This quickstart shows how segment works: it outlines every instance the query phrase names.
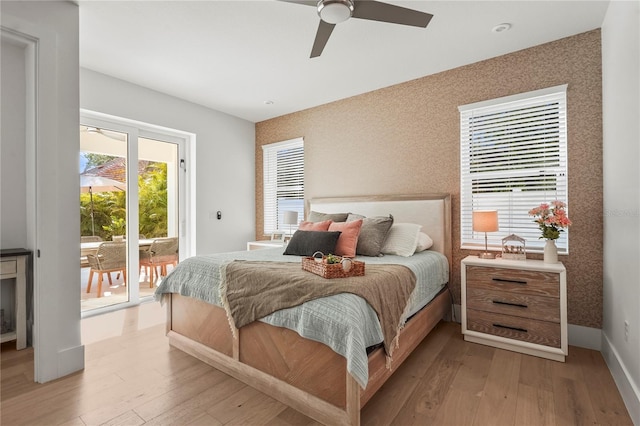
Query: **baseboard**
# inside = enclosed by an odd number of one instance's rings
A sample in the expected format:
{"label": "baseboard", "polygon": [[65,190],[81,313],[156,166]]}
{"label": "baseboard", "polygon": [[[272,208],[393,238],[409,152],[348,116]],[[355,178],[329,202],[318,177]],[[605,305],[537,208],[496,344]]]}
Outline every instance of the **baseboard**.
{"label": "baseboard", "polygon": [[593,328],[570,324],[568,324],[568,345],[600,351],[602,347],[602,330],[600,329]]}
{"label": "baseboard", "polygon": [[608,338],[605,333],[602,333],[602,354],[612,375],[625,404],[633,423],[640,426],[640,393],[639,384],[634,382],[626,367],[620,358],[617,351]]}
{"label": "baseboard", "polygon": [[58,353],[58,377],[62,377],[80,370],[84,369],[84,345],[74,347],[63,350]]}

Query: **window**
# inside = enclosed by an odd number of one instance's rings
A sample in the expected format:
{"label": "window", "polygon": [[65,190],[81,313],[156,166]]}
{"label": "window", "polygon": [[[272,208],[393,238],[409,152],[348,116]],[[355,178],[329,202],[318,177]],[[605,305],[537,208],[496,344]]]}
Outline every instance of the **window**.
{"label": "window", "polygon": [[[303,137],[263,146],[264,218],[264,234],[268,235],[277,230],[284,230],[289,231],[289,225],[283,225],[283,212],[289,210],[298,211],[299,222],[304,216],[304,146]],[[297,225],[292,227],[291,231],[297,230]]]}
{"label": "window", "polygon": [[[484,233],[472,232],[472,211],[477,210],[498,210],[499,232],[487,234],[490,246],[500,246],[502,238],[513,233],[525,238],[527,249],[542,249],[544,245],[538,226],[528,214],[529,210],[544,202],[549,202],[556,199],[567,202],[567,145],[566,122],[566,85],[550,88],[459,107],[461,132],[461,238],[462,248],[473,249],[484,247]],[[566,228],[556,242],[560,253],[568,253],[568,230]]]}

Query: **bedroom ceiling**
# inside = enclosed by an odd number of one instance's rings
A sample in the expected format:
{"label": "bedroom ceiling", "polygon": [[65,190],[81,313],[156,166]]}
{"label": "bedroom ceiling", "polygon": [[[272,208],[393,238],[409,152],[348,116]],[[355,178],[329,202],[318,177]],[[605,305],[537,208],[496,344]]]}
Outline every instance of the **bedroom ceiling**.
{"label": "bedroom ceiling", "polygon": [[[321,56],[310,60],[309,55],[318,25],[318,17],[314,8],[274,0],[246,1],[113,1],[80,0],[80,66],[84,67],[251,121],[257,122],[526,48],[601,27],[609,1],[385,1],[435,15],[426,29],[358,19],[352,19],[337,25]],[[503,23],[512,24],[509,31],[492,32],[492,28]]]}

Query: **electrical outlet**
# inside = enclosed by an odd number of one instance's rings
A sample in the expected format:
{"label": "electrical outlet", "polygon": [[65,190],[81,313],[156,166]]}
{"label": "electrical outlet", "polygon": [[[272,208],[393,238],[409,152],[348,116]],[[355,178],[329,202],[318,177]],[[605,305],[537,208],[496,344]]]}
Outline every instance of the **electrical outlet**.
{"label": "electrical outlet", "polygon": [[624,322],[624,336],[625,342],[628,342],[629,334],[629,322],[630,321],[626,320]]}

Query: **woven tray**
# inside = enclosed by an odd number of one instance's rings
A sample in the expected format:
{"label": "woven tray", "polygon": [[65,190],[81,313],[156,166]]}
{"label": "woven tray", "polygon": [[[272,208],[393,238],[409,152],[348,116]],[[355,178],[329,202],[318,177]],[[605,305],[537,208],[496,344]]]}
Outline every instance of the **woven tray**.
{"label": "woven tray", "polygon": [[354,276],[363,276],[365,272],[365,263],[360,261],[352,260],[351,263],[351,267],[349,271],[344,271],[342,263],[329,264],[324,262],[324,256],[322,262],[316,261],[314,257],[304,257],[302,260],[302,269],[328,279],[337,278],[342,278]]}

